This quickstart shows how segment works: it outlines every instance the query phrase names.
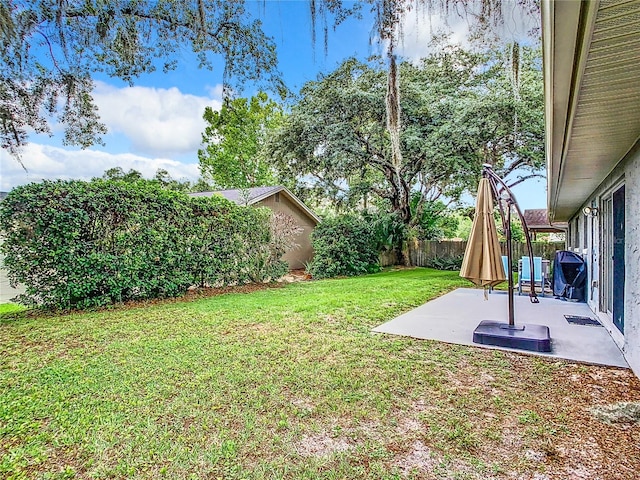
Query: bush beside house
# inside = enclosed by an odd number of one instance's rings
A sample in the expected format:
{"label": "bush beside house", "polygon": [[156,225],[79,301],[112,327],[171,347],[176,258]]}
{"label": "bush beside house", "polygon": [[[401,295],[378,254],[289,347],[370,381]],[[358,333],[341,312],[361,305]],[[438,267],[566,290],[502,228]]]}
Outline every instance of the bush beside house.
{"label": "bush beside house", "polygon": [[287,262],[290,270],[304,268],[314,255],[311,243],[311,233],[320,220],[314,212],[289,190],[282,186],[263,186],[249,188],[200,192],[188,194],[193,197],[203,197],[221,196],[239,205],[259,207],[266,207],[273,211],[275,217],[288,216],[298,228],[290,243],[284,252],[282,260]]}
{"label": "bush beside house", "polygon": [[47,181],[15,188],[0,205],[0,225],[4,238],[2,249],[11,281],[25,285],[27,292],[18,299],[21,303],[52,308],[85,308],[130,300],[176,296],[184,293],[190,286],[221,285],[258,281],[281,276],[288,268],[272,252],[269,210],[238,206],[222,198],[191,198],[184,194],[167,190],[149,181],[130,182],[95,180],[91,182],[73,181]]}
{"label": "bush beside house", "polygon": [[373,224],[360,216],[356,215],[344,215],[323,220],[316,228],[312,234],[314,256],[308,268],[313,277],[318,278],[341,276],[351,276],[380,271],[378,241]]}

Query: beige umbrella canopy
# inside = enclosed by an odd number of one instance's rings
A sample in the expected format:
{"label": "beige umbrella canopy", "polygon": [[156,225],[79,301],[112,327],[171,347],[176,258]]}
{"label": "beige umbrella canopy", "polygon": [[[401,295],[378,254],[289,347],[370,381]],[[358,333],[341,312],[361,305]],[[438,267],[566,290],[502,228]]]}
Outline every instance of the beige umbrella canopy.
{"label": "beige umbrella canopy", "polygon": [[492,191],[489,179],[482,178],[479,185],[477,198],[476,211],[466,249],[460,273],[461,277],[466,278],[478,286],[487,287],[494,286],[507,280],[502,263],[500,246],[493,211],[493,202]]}

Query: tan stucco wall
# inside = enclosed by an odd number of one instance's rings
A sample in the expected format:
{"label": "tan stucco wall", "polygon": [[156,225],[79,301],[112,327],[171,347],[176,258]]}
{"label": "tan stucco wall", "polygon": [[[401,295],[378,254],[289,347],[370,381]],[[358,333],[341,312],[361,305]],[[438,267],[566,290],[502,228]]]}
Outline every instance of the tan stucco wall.
{"label": "tan stucco wall", "polygon": [[304,229],[295,241],[300,245],[297,249],[289,251],[283,256],[283,260],[288,263],[290,269],[300,269],[305,267],[305,263],[309,262],[313,255],[313,250],[311,244],[311,234],[315,226],[313,220],[300,208],[291,201],[284,193],[280,192],[279,198],[280,202],[276,202],[276,195],[272,195],[254,205],[267,207],[276,212],[281,212],[289,215],[293,217],[298,225]]}

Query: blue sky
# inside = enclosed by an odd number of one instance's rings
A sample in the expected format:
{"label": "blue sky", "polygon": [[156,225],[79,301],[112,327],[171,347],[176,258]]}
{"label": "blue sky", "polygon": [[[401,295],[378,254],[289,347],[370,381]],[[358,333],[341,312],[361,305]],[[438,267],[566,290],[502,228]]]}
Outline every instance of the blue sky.
{"label": "blue sky", "polygon": [[[126,170],[133,167],[150,178],[158,168],[164,168],[175,178],[195,180],[198,175],[197,153],[203,128],[202,114],[206,105],[219,109],[222,77],[222,61],[211,71],[198,69],[196,61],[189,52],[185,52],[176,70],[165,74],[160,71],[137,80],[134,88],[111,78],[97,76],[95,95],[102,119],[110,131],[103,139],[106,145],[92,147],[86,150],[62,146],[62,131],[54,129],[54,136],[33,135],[22,156],[27,172],[4,151],[0,151],[1,190],[6,191],[18,185],[44,179],[88,179],[100,175],[108,168],[120,166]],[[376,42],[370,42],[373,23],[371,14],[364,10],[362,19],[350,18],[334,30],[330,27],[327,54],[324,50],[322,22],[318,21],[315,47],[312,43],[310,12],[307,1],[268,0],[251,2],[248,8],[262,19],[265,31],[277,44],[279,68],[288,87],[296,93],[305,82],[334,69],[346,58],[352,56],[363,58],[379,52]],[[406,24],[402,52],[408,58],[416,58],[425,54],[430,32],[443,23],[437,19],[430,19],[423,13],[415,12]],[[522,208],[544,208],[546,204],[545,181],[526,181],[514,191]],[[459,21],[450,24],[454,39],[463,39],[466,27]],[[251,96],[256,90],[256,86],[246,85],[242,95]],[[514,25],[507,28],[509,36],[522,27]]]}

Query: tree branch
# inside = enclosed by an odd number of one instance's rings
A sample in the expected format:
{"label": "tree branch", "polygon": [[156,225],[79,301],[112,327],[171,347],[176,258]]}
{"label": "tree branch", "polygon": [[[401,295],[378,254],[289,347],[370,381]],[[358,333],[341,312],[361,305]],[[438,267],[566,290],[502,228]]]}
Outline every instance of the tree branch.
{"label": "tree branch", "polygon": [[40,30],[35,30],[35,32],[41,35],[44,39],[48,47],[49,53],[54,66],[58,72],[62,74],[63,73],[58,64],[55,56],[53,52],[53,48],[50,41],[48,37],[45,33]]}
{"label": "tree branch", "polygon": [[517,180],[512,183],[508,185],[510,189],[511,188],[531,178],[545,178],[545,175],[543,175],[539,173],[534,173],[524,176],[519,176]]}

